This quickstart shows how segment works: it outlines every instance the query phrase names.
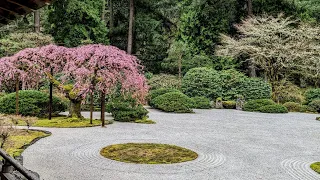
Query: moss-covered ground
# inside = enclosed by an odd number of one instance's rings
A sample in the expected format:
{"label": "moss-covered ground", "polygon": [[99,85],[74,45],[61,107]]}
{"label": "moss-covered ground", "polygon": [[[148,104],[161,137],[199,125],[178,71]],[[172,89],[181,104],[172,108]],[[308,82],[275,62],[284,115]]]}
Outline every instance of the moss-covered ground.
{"label": "moss-covered ground", "polygon": [[4,145],[4,149],[9,155],[14,156],[20,156],[24,149],[33,143],[37,140],[45,137],[50,136],[50,133],[45,132],[41,131],[29,130],[29,131],[21,129],[16,129],[12,134],[6,141]]}
{"label": "moss-covered ground", "polygon": [[316,163],[311,164],[310,168],[311,166],[311,170],[312,169],[316,172],[320,174],[320,162],[316,162]]}
{"label": "moss-covered ground", "polygon": [[130,143],[126,144],[111,145],[104,148],[100,151],[100,154],[105,157],[114,160],[128,163],[145,164],[168,164],[179,163],[193,160],[197,158],[198,154],[191,150],[180,147],[173,145],[162,144],[144,143]]}

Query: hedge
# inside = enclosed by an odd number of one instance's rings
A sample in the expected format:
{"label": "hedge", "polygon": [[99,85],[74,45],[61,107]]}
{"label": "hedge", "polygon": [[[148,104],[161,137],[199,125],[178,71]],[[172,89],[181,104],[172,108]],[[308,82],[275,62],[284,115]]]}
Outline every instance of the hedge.
{"label": "hedge", "polygon": [[[46,116],[49,112],[49,95],[43,92],[32,90],[27,90],[25,91],[19,91],[19,113],[24,116],[33,116],[42,117]],[[15,114],[16,110],[16,93],[10,93],[0,98],[0,111],[1,113],[10,114]],[[67,104],[65,103],[60,99],[55,96],[53,96],[53,112],[55,113],[59,113],[65,111],[67,108]]]}
{"label": "hedge", "polygon": [[260,108],[264,106],[271,105],[275,105],[275,102],[270,99],[260,99],[256,100],[252,100],[245,103],[243,109],[245,111],[259,111]]}
{"label": "hedge", "polygon": [[258,110],[263,113],[288,113],[288,109],[284,106],[279,104],[274,104],[272,105],[268,105],[260,107]]}
{"label": "hedge", "polygon": [[209,109],[211,108],[211,104],[209,99],[205,97],[201,96],[203,97],[196,96],[198,97],[194,97],[190,98],[192,99],[192,108],[199,109]]}

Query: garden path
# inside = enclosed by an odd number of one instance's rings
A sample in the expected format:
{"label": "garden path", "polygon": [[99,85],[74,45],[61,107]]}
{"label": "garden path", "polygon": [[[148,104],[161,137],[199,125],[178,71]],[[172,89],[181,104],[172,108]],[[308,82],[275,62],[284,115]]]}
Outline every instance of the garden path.
{"label": "garden path", "polygon": [[[281,114],[267,114],[247,112],[232,110],[195,110],[195,114],[170,114],[150,109],[150,118],[158,123],[153,125],[116,122],[104,128],[99,127],[74,129],[38,128],[52,132],[52,136],[42,139],[27,149],[23,154],[26,167],[39,173],[42,179],[49,180],[148,180],[211,180],[215,179],[224,180],[290,180],[294,179],[315,180],[320,180],[320,175],[315,173],[308,167],[312,162],[320,161],[320,121],[315,120],[317,115],[297,113]],[[99,155],[100,149],[113,143],[148,142],[172,144],[188,148],[197,152],[200,156],[194,161],[169,165],[141,165],[122,163],[106,159]],[[89,116],[86,111],[83,116]]]}

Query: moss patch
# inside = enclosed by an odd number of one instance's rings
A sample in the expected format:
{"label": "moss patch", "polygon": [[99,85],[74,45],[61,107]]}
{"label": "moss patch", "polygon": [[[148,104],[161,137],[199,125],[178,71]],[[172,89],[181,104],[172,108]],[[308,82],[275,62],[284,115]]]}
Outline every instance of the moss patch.
{"label": "moss patch", "polygon": [[320,162],[316,162],[316,163],[311,164],[310,168],[311,166],[311,170],[312,169],[316,172],[320,174]]}
{"label": "moss patch", "polygon": [[104,148],[100,151],[101,155],[109,159],[128,163],[145,164],[168,164],[179,163],[193,160],[197,158],[198,154],[190,150],[180,147],[172,145],[163,144],[143,143],[129,143],[127,144],[123,144],[111,145]]}
{"label": "moss patch", "polygon": [[20,156],[23,151],[30,145],[34,143],[38,140],[45,137],[50,136],[51,134],[46,132],[40,131],[31,130],[27,131],[27,130],[18,129],[14,131],[14,132],[8,139],[5,143],[4,145],[4,149],[9,155],[14,156]]}
{"label": "moss patch", "polygon": [[142,119],[141,120],[137,120],[133,121],[136,123],[145,124],[156,124],[156,122],[152,120],[146,119]]}
{"label": "moss patch", "polygon": [[[35,127],[47,127],[66,128],[71,128],[90,127],[99,126],[101,125],[101,121],[99,120],[93,120],[93,122],[91,125],[89,119],[82,119],[63,117],[55,117],[51,119],[53,120],[44,119],[40,119],[35,122],[32,126]],[[23,121],[19,121],[19,126],[26,126],[26,123]],[[110,121],[106,121],[106,125],[111,123]]]}

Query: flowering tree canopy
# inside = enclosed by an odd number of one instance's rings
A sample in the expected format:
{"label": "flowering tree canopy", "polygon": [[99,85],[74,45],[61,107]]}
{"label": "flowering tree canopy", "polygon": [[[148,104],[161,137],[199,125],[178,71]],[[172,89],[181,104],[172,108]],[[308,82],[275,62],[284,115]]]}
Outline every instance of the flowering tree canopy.
{"label": "flowering tree canopy", "polygon": [[[129,92],[138,100],[143,101],[147,93],[148,89],[145,77],[141,73],[143,68],[135,56],[129,55],[124,51],[112,46],[96,45],[88,45],[75,48],[68,48],[52,45],[42,47],[22,50],[13,56],[0,59],[0,82],[9,81],[17,77],[28,88],[34,87],[43,78],[47,78],[59,89],[64,92],[66,96],[71,102],[70,115],[74,116],[81,117],[80,110],[80,106],[81,102],[90,91],[97,90],[104,93],[109,93],[119,86],[122,92]],[[51,69],[54,74],[58,73],[62,75],[57,80],[51,73]]]}

